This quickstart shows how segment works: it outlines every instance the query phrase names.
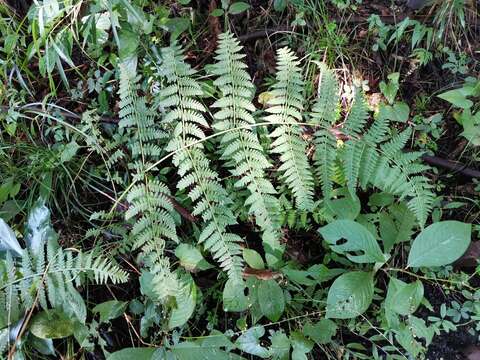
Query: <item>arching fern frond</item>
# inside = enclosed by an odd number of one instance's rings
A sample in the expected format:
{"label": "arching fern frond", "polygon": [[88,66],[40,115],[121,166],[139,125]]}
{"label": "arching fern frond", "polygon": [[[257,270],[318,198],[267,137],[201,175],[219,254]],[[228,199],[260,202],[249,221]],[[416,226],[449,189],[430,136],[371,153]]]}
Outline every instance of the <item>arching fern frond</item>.
{"label": "arching fern frond", "polygon": [[158,93],[160,107],[164,110],[163,123],[171,129],[171,137],[167,147],[168,151],[177,151],[172,159],[180,177],[177,187],[181,190],[188,189],[188,195],[194,204],[193,215],[200,216],[204,222],[199,240],[227,272],[229,277],[240,286],[243,282],[242,277],[241,242],[241,237],[228,231],[227,227],[236,223],[236,218],[229,206],[232,202],[226,191],[220,183],[218,174],[213,170],[209,160],[204,153],[201,141],[206,138],[203,128],[209,127],[202,113],[206,109],[194,98],[203,94],[200,84],[192,77],[195,72],[184,60],[181,48],[175,44],[161,50],[161,63],[159,67],[159,74],[163,79],[163,86]]}
{"label": "arching fern frond", "polygon": [[311,210],[313,206],[313,178],[306,153],[306,144],[301,135],[302,131],[297,122],[302,122],[302,113],[305,100],[303,94],[304,84],[298,59],[288,48],[278,49],[278,62],[276,78],[276,83],[270,92],[271,98],[267,104],[271,106],[265,110],[271,114],[264,118],[275,126],[269,135],[276,140],[272,143],[272,152],[280,155],[281,166],[277,170],[282,173],[282,178],[291,190],[295,199],[297,207],[301,210]]}

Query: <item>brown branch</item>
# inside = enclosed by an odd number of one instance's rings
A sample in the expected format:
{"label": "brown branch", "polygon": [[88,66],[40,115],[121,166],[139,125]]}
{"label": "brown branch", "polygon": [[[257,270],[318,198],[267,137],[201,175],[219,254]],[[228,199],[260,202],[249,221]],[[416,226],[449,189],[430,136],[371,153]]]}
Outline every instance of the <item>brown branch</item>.
{"label": "brown branch", "polygon": [[476,178],[480,178],[480,171],[469,168],[464,164],[444,159],[436,156],[422,155],[422,160],[426,163],[437,167],[441,167],[469,177]]}

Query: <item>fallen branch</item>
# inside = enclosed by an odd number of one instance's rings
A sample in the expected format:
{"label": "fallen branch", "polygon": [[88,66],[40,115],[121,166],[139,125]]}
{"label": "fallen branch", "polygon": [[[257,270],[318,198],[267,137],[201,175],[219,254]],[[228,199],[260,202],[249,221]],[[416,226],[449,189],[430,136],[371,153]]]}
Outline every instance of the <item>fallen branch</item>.
{"label": "fallen branch", "polygon": [[469,168],[464,164],[448,160],[435,156],[424,155],[420,158],[427,164],[448,169],[466,176],[474,178],[480,178],[480,171]]}

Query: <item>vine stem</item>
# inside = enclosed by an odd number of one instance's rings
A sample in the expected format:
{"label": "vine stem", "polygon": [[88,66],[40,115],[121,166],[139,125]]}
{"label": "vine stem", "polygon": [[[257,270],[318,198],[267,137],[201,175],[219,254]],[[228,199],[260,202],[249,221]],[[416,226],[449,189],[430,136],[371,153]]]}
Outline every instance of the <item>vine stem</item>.
{"label": "vine stem", "polygon": [[467,288],[472,291],[475,291],[476,289],[468,284],[461,282],[445,279],[433,278],[417,274],[404,269],[396,268],[386,268],[381,270],[388,274],[388,272],[399,272],[421,279],[428,281],[434,281],[447,283],[456,285],[460,283],[461,283],[461,285]]}

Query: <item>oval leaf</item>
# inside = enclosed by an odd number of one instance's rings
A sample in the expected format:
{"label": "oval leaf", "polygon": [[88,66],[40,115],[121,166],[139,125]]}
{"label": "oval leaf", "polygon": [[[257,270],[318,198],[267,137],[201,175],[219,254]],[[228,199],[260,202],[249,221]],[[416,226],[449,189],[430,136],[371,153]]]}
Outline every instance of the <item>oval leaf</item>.
{"label": "oval leaf", "polygon": [[245,284],[241,281],[237,281],[233,278],[226,281],[223,293],[223,303],[224,311],[240,312],[246,310],[248,306],[248,299],[245,295]]}
{"label": "oval leaf", "polygon": [[363,272],[357,271],[359,272],[350,272],[342,275],[336,279],[330,288],[328,293],[326,318],[333,318],[344,319],[353,318],[361,314],[367,310],[372,301],[374,290],[373,278],[371,273]]}
{"label": "oval leaf", "polygon": [[265,268],[265,265],[263,260],[260,254],[256,251],[251,249],[245,249],[247,248],[243,249],[243,257],[246,262],[250,267],[254,269],[261,270]]}
{"label": "oval leaf", "polygon": [[408,258],[408,267],[432,267],[446,265],[452,263],[463,255],[469,246],[471,238],[471,225],[457,221],[441,221],[433,224],[424,229],[416,238],[413,243]]}
{"label": "oval leaf", "polygon": [[250,8],[250,5],[244,2],[238,2],[231,4],[231,5],[228,12],[233,15],[239,14]]}
{"label": "oval leaf", "polygon": [[119,351],[114,352],[107,357],[107,360],[129,360],[133,359],[138,360],[151,360],[153,355],[157,348],[126,348]]}
{"label": "oval leaf", "polygon": [[258,299],[262,313],[270,320],[273,322],[277,321],[283,313],[285,306],[285,302],[284,295],[282,290],[275,280],[267,280],[265,281],[261,281],[257,289],[258,293]]}
{"label": "oval leaf", "polygon": [[100,318],[98,322],[103,323],[121,316],[124,312],[127,306],[127,302],[120,301],[114,300],[110,300],[97,305],[92,309],[93,313],[100,313]]}
{"label": "oval leaf", "polygon": [[187,271],[194,272],[205,270],[212,268],[213,266],[205,260],[200,251],[192,245],[188,244],[180,244],[175,250],[175,254],[179,259],[181,264]]}
{"label": "oval leaf", "polygon": [[[323,237],[331,246],[332,250],[340,254],[345,254],[349,260],[359,263],[368,263],[383,262],[385,259],[379,246],[374,236],[363,225],[351,220],[337,220],[321,228],[319,231]],[[363,255],[352,255],[347,252],[355,252],[357,251],[363,251]],[[342,239],[346,239],[345,243],[337,245],[337,242]]]}
{"label": "oval leaf", "polygon": [[70,318],[62,312],[57,310],[47,310],[39,313],[33,318],[29,328],[32,334],[41,339],[55,339],[68,337],[74,333],[74,323],[71,318]]}
{"label": "oval leaf", "polygon": [[195,309],[196,302],[197,298],[197,288],[190,274],[186,273],[181,276],[179,283],[181,287],[177,296],[176,297],[176,307],[171,313],[168,325],[170,329],[185,324],[192,315]]}
{"label": "oval leaf", "polygon": [[390,283],[389,281],[387,296],[385,300],[385,309],[404,316],[412,314],[416,311],[422,300],[424,295],[424,288],[422,282],[418,280],[416,282],[408,284],[395,278],[391,278]]}

